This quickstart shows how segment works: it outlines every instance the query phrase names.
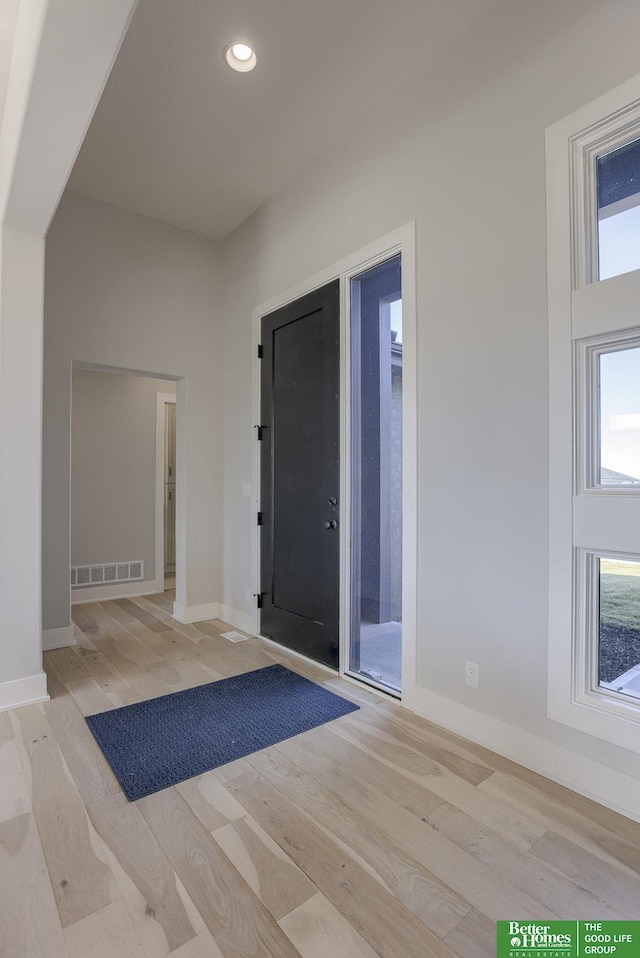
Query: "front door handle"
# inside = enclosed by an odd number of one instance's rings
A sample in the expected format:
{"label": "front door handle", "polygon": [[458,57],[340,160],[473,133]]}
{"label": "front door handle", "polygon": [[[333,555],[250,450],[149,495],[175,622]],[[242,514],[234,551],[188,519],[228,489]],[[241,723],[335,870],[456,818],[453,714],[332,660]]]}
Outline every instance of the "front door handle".
{"label": "front door handle", "polygon": [[324,528],[328,530],[331,530],[336,529],[338,524],[336,520],[328,520],[324,522]]}

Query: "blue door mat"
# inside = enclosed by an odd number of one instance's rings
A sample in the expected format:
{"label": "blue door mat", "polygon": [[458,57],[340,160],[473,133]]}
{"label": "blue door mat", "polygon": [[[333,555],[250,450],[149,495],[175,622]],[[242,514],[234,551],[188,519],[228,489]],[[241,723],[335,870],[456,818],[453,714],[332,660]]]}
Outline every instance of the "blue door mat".
{"label": "blue door mat", "polygon": [[356,710],[358,706],[277,664],[268,667],[182,691],[86,717],[86,722],[128,799],[133,801],[282,741]]}

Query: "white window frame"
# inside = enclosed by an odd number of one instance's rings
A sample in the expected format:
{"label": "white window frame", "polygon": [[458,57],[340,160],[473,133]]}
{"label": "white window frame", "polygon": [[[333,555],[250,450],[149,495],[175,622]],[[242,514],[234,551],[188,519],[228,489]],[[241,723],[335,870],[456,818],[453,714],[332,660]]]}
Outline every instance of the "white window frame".
{"label": "white window frame", "polygon": [[573,209],[572,224],[573,246],[573,268],[572,277],[573,289],[598,281],[598,219],[595,157],[603,154],[603,146],[606,153],[613,152],[638,139],[640,127],[640,101],[628,103],[589,124],[577,134],[570,135],[571,169],[571,185]]}
{"label": "white window frame", "polygon": [[640,708],[640,700],[599,685],[599,668],[597,638],[600,626],[599,603],[599,559],[605,559],[640,562],[640,555],[597,550],[575,549],[576,607],[576,639],[583,634],[588,641],[576,641],[574,661],[574,686],[576,703],[602,714],[637,725]]}
{"label": "white window frame", "polygon": [[[599,352],[621,347],[638,333],[638,311],[628,309],[629,291],[640,285],[640,270],[596,282],[598,273],[595,156],[614,150],[640,137],[640,74],[547,129],[546,134],[550,425],[549,628],[547,717],[635,752],[640,752],[640,702],[597,686],[597,660],[598,600],[596,570],[598,558],[638,559],[637,536],[612,547],[606,540],[606,515],[616,515],[634,493],[621,487],[603,488],[595,477],[594,454],[598,442],[597,403],[593,396],[595,365]],[[605,535],[592,542],[577,541],[575,531],[594,497],[607,504],[603,514]],[[620,303],[603,318],[600,304],[620,290]]]}
{"label": "white window frame", "polygon": [[575,409],[584,411],[582,415],[576,414],[576,445],[575,480],[578,493],[582,495],[627,496],[640,496],[640,487],[609,484],[603,485],[600,480],[601,454],[600,445],[599,360],[601,355],[640,347],[640,326],[630,329],[577,340],[574,347],[575,353]]}

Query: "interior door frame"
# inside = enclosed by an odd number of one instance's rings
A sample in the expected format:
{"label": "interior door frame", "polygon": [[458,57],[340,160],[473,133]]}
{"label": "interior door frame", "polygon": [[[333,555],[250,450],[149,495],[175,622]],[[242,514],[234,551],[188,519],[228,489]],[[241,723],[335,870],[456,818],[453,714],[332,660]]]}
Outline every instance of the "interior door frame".
{"label": "interior door frame", "polygon": [[[402,704],[411,710],[414,706],[416,683],[417,626],[417,356],[415,221],[411,221],[255,307],[252,314],[252,425],[260,424],[260,383],[261,371],[258,350],[262,317],[336,279],[340,280],[340,556],[340,677],[362,684],[349,676],[346,668],[349,624],[351,620],[350,586],[351,524],[350,375],[351,347],[350,282],[353,277],[399,253],[402,258],[403,341],[406,348],[403,358],[403,530],[402,592],[403,614],[402,651]],[[252,439],[251,468],[251,502],[254,512],[251,518],[252,633],[260,637],[259,611],[254,597],[260,590],[260,530],[256,520],[260,507],[260,443]]]}
{"label": "interior door frame", "polygon": [[[155,588],[157,593],[163,593],[165,589],[165,505],[164,501],[165,489],[165,468],[167,436],[166,431],[166,405],[170,404],[175,405],[177,414],[177,394],[157,392],[156,397],[156,459],[155,482]],[[178,454],[178,447],[176,443],[176,459]],[[177,555],[176,557],[176,572],[177,570]]]}

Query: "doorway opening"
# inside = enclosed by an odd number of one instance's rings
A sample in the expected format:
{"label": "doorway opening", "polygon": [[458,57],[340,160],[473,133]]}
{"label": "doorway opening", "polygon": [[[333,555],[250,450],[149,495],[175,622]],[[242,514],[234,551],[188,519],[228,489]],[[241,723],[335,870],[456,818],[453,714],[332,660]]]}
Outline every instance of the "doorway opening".
{"label": "doorway opening", "polygon": [[401,690],[402,656],[402,560],[403,482],[402,444],[403,438],[403,353],[401,255],[397,255],[350,278],[351,323],[350,409],[351,481],[351,610],[348,650],[348,671],[354,676],[399,695]]}
{"label": "doorway opening", "polygon": [[[253,632],[338,669],[342,678],[367,684],[413,708],[417,669],[417,392],[415,223],[410,222],[253,309],[253,421],[252,484],[257,520],[252,522],[253,579],[246,595],[254,595]],[[303,593],[318,604],[332,595],[331,617],[290,604],[296,646],[277,635],[268,605],[279,605],[278,567],[293,569],[293,582],[314,566]],[[335,595],[339,598],[337,655],[332,638],[330,661],[304,648],[308,617],[318,627],[335,622]],[[284,424],[294,421],[284,452],[291,453],[288,470],[271,420],[274,410]],[[339,289],[339,349],[335,345],[336,313],[321,298]],[[296,546],[278,551],[278,538],[286,533]],[[274,497],[275,466],[286,494]],[[335,470],[325,482],[327,467],[339,467],[339,488],[336,492]],[[313,498],[314,506],[298,503],[302,490]],[[366,300],[372,320],[365,321],[360,309]],[[339,581],[335,584],[336,544],[339,548]],[[265,561],[265,548],[274,550],[274,562]],[[317,569],[331,569],[333,578],[320,576]],[[287,388],[281,391],[277,381],[282,375]],[[299,349],[303,327],[306,345]]]}
{"label": "doorway opening", "polygon": [[[71,604],[106,601],[165,591],[164,540],[164,490],[158,483],[158,458],[165,459],[165,399],[176,405],[176,382],[150,374],[74,362],[72,375],[71,462]],[[162,399],[163,430],[158,437],[158,409]],[[170,466],[175,477],[175,458]],[[173,573],[175,577],[175,549]]]}

